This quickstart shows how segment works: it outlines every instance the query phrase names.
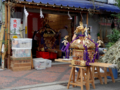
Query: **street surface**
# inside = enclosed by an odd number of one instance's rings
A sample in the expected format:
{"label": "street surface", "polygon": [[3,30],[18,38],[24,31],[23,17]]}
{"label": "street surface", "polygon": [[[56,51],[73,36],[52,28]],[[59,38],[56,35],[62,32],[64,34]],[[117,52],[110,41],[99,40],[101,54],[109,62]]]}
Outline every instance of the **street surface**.
{"label": "street surface", "polygon": [[[67,89],[67,85],[66,87],[67,84],[63,84],[61,85],[55,85],[40,87],[33,88],[23,89],[20,90],[24,90],[81,90],[80,87],[74,87],[74,89],[71,85],[69,89]],[[111,82],[107,82],[109,83],[105,85],[106,84],[101,85],[100,83],[95,84],[95,87],[97,88],[93,89],[91,84],[90,86],[90,90],[120,90],[120,80],[119,80],[114,83],[110,81]],[[85,86],[84,89],[85,90],[86,90]]]}

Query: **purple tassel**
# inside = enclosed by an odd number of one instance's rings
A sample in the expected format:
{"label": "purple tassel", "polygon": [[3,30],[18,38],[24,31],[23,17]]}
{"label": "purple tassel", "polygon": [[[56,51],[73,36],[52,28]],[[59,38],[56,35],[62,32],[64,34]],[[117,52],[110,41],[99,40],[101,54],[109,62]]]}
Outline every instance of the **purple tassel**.
{"label": "purple tassel", "polygon": [[64,51],[65,45],[64,47],[64,44],[61,50],[63,53]]}
{"label": "purple tassel", "polygon": [[89,61],[89,55],[87,51],[86,54],[86,60]]}
{"label": "purple tassel", "polygon": [[96,59],[99,59],[99,52],[97,52]]}
{"label": "purple tassel", "polygon": [[62,52],[66,52],[66,56],[64,57],[69,58],[69,52],[70,54],[69,49],[70,43],[67,43],[66,48],[64,45],[61,50]]}
{"label": "purple tassel", "polygon": [[94,54],[94,56],[92,60],[93,64],[96,57],[96,54]]}
{"label": "purple tassel", "polygon": [[86,57],[86,51],[84,49],[83,60],[87,60]]}
{"label": "purple tassel", "polygon": [[69,52],[70,54],[69,50],[66,50],[66,54],[65,58],[68,58],[69,60]]}
{"label": "purple tassel", "polygon": [[99,59],[99,53],[98,48],[98,44],[96,42],[95,46],[96,46],[95,52],[97,52],[96,57],[96,59]]}

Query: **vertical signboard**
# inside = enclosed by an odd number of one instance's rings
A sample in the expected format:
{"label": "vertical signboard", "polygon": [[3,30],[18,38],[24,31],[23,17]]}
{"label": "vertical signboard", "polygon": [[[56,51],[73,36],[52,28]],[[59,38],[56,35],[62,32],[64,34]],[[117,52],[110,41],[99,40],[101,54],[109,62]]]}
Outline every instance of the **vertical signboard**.
{"label": "vertical signboard", "polygon": [[11,25],[10,26],[11,34],[20,34],[20,29],[21,23],[21,19],[15,18],[11,18],[11,24],[10,22]]}

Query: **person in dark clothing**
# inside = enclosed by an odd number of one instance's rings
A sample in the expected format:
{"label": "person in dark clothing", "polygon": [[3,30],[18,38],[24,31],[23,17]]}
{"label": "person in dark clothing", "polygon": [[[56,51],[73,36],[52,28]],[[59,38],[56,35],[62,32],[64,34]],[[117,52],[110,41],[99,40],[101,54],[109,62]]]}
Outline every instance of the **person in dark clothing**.
{"label": "person in dark clothing", "polygon": [[36,53],[38,45],[37,44],[37,40],[35,40],[35,36],[37,33],[37,31],[35,31],[32,38],[32,53],[33,57],[36,57]]}
{"label": "person in dark clothing", "polygon": [[[65,36],[68,35],[67,27],[68,28],[67,26],[63,26],[65,27],[59,31],[58,34],[58,36],[61,32],[61,37],[59,49],[61,50],[64,45],[65,44],[61,42],[63,41]],[[65,52],[62,52],[62,54],[61,58],[63,58],[64,55],[65,57]]]}

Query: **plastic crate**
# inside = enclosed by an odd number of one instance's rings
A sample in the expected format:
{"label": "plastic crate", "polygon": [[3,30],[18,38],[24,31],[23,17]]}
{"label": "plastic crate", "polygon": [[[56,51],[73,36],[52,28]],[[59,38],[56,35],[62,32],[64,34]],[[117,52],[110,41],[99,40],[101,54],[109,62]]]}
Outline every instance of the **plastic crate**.
{"label": "plastic crate", "polygon": [[31,49],[32,47],[32,39],[26,38],[19,38],[17,39],[12,39],[12,49]]}
{"label": "plastic crate", "polygon": [[49,59],[56,59],[57,57],[57,53],[50,52]]}
{"label": "plastic crate", "polygon": [[42,52],[42,58],[47,59],[49,59],[49,52]]}
{"label": "plastic crate", "polygon": [[13,49],[12,52],[12,56],[15,57],[31,57],[31,49]]}
{"label": "plastic crate", "polygon": [[46,60],[45,60],[41,58],[34,58],[33,60],[34,68],[37,70],[46,69]]}
{"label": "plastic crate", "polygon": [[45,59],[46,61],[46,67],[48,68],[52,66],[52,61],[47,59]]}

